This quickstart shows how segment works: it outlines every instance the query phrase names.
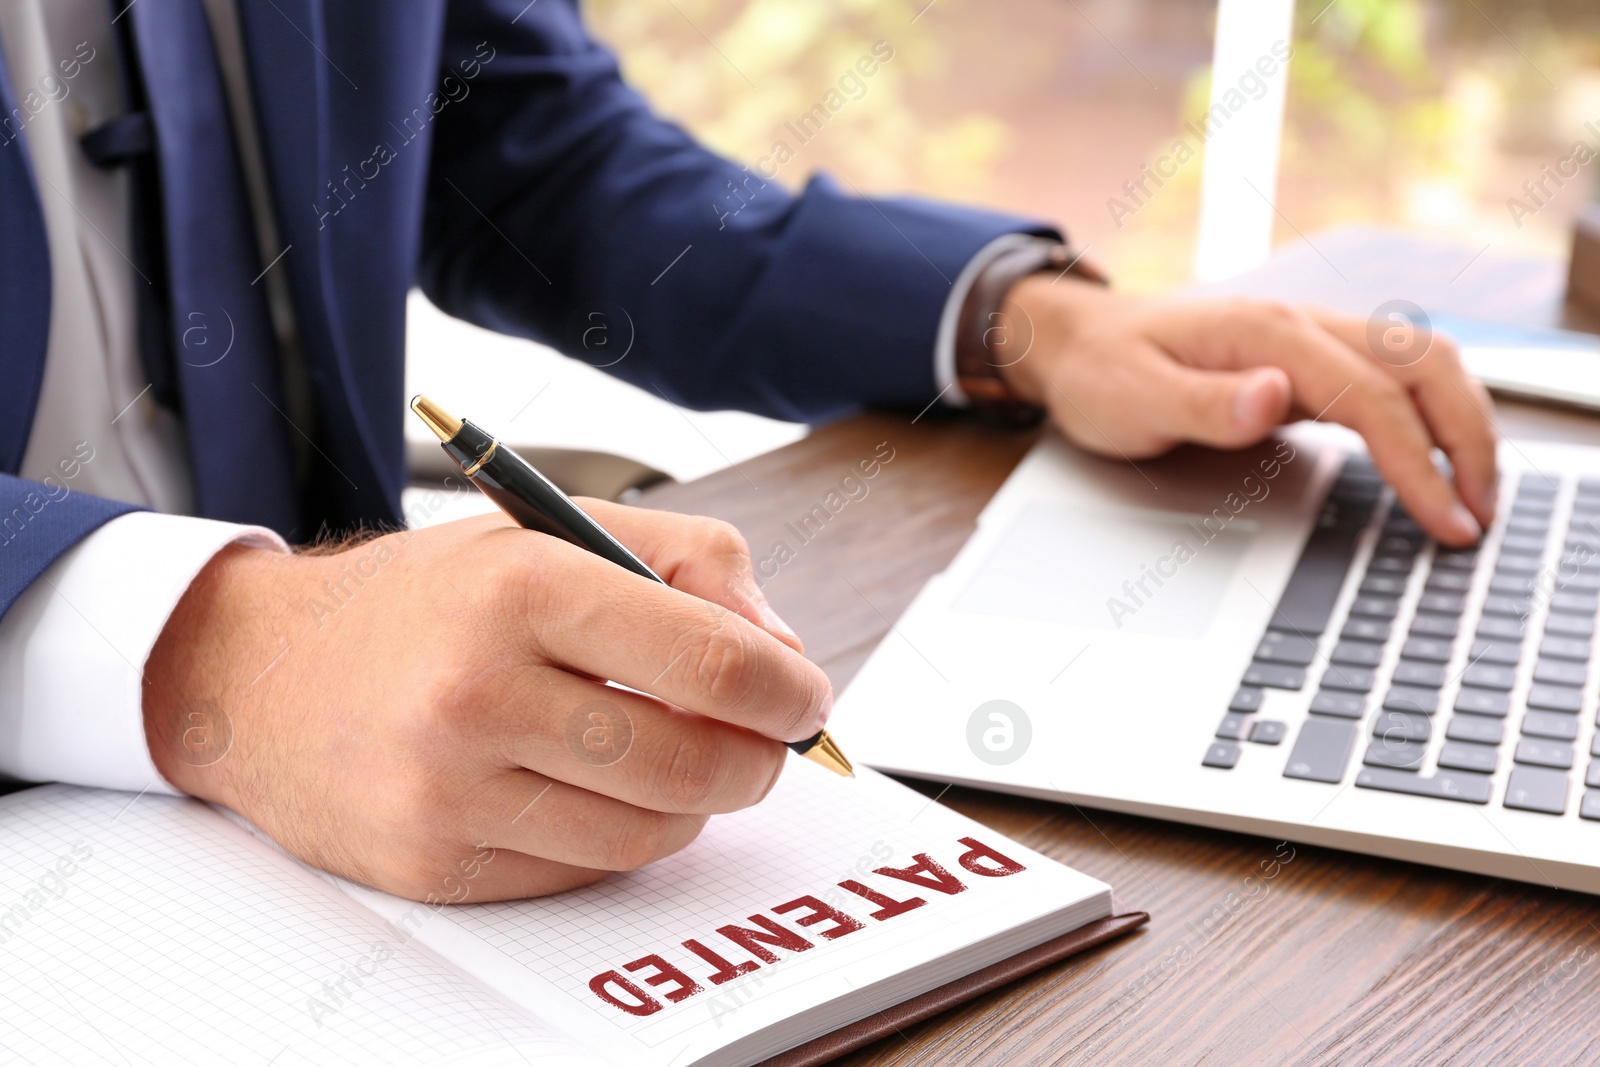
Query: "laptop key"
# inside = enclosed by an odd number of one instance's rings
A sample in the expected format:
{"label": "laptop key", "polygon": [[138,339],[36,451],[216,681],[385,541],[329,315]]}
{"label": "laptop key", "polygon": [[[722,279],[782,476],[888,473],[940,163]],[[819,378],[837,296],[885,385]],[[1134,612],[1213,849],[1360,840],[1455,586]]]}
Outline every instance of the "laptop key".
{"label": "laptop key", "polygon": [[1553,768],[1564,770],[1570,769],[1573,764],[1573,747],[1565,742],[1525,738],[1518,742],[1514,756],[1514,761],[1519,764]]}
{"label": "laptop key", "polygon": [[1314,697],[1309,707],[1311,713],[1351,719],[1359,719],[1364,715],[1366,703],[1364,697],[1356,694],[1331,690],[1320,690]]}
{"label": "laptop key", "polygon": [[1203,766],[1225,769],[1230,769],[1237,764],[1240,752],[1240,746],[1236,743],[1224,741],[1220,741],[1210,744],[1202,761]]}
{"label": "laptop key", "polygon": [[1379,573],[1402,575],[1408,575],[1414,567],[1414,557],[1409,555],[1375,555],[1370,560],[1368,566],[1368,574]]}
{"label": "laptop key", "polygon": [[1428,575],[1424,588],[1430,592],[1453,593],[1463,593],[1470,589],[1472,578],[1471,572],[1436,569]]}
{"label": "laptop key", "polygon": [[1324,719],[1308,719],[1303,725],[1289,756],[1284,772],[1286,777],[1337,784],[1342,778],[1358,733],[1357,724],[1348,722],[1336,722]]}
{"label": "laptop key", "polygon": [[1445,664],[1451,658],[1453,651],[1453,643],[1449,641],[1425,637],[1411,636],[1404,642],[1401,653],[1403,660]]}
{"label": "laptop key", "polygon": [[1362,616],[1385,619],[1393,619],[1398,611],[1399,600],[1391,597],[1357,596],[1350,609],[1352,615]]}
{"label": "laptop key", "polygon": [[1600,790],[1586,790],[1582,799],[1579,812],[1581,818],[1593,820],[1600,820]]}
{"label": "laptop key", "polygon": [[1534,590],[1535,576],[1515,574],[1495,574],[1491,579],[1488,591],[1492,594],[1515,597],[1530,597]]}
{"label": "laptop key", "polygon": [[1313,530],[1280,597],[1274,616],[1289,631],[1319,636],[1326,627],[1355,554],[1360,530],[1337,525],[1327,526],[1320,523]]}
{"label": "laptop key", "polygon": [[1538,652],[1541,657],[1571,660],[1577,662],[1586,662],[1590,657],[1592,650],[1591,643],[1586,640],[1555,635],[1548,635],[1542,639]]}
{"label": "laptop key", "polygon": [[1280,721],[1272,720],[1257,720],[1251,725],[1248,739],[1254,743],[1274,745],[1280,744],[1286,736],[1287,730],[1286,724]]}
{"label": "laptop key", "polygon": [[1376,667],[1382,659],[1384,650],[1382,645],[1360,641],[1341,641],[1329,656],[1330,662],[1365,667]]}
{"label": "laptop key", "polygon": [[1470,771],[1483,774],[1492,774],[1497,768],[1497,749],[1489,745],[1448,740],[1442,748],[1437,762],[1439,767],[1457,770]]}
{"label": "laptop key", "polygon": [[1444,615],[1459,615],[1465,610],[1465,599],[1461,594],[1450,593],[1424,592],[1418,603],[1418,611]]}
{"label": "laptop key", "polygon": [[1383,706],[1386,710],[1432,715],[1437,709],[1439,694],[1436,689],[1395,684],[1390,686],[1385,695]]}
{"label": "laptop key", "polygon": [[1309,665],[1314,659],[1317,651],[1317,642],[1307,636],[1268,630],[1263,637],[1255,653],[1255,660],[1299,666]]}
{"label": "laptop key", "polygon": [[1533,676],[1535,682],[1581,688],[1587,680],[1587,669],[1585,664],[1556,659],[1541,659],[1536,663]]}
{"label": "laptop key", "polygon": [[1560,771],[1536,766],[1517,766],[1512,768],[1503,805],[1508,808],[1559,815],[1565,812],[1568,789],[1567,776]]}
{"label": "laptop key", "polygon": [[1447,678],[1445,667],[1440,664],[1403,659],[1396,665],[1392,678],[1393,682],[1401,685],[1439,688],[1443,686]]}
{"label": "laptop key", "polygon": [[1591,757],[1600,758],[1600,732],[1597,732],[1592,741],[1590,752]]}
{"label": "laptop key", "polygon": [[1567,565],[1563,564],[1562,568],[1558,571],[1557,588],[1562,591],[1568,591],[1588,593],[1595,593],[1600,592],[1600,572],[1592,571],[1573,573]]}
{"label": "laptop key", "polygon": [[1502,554],[1496,562],[1495,571],[1497,575],[1528,576],[1536,575],[1542,570],[1541,555]]}
{"label": "laptop key", "polygon": [[1503,739],[1504,725],[1501,720],[1483,716],[1458,713],[1451,718],[1446,731],[1446,738],[1450,740],[1470,742],[1478,744],[1494,746],[1500,744]]}
{"label": "laptop key", "polygon": [[1478,559],[1478,553],[1476,549],[1466,549],[1462,550],[1440,550],[1436,552],[1433,562],[1434,569],[1443,568],[1455,570],[1471,571],[1475,569]]}
{"label": "laptop key", "polygon": [[1514,533],[1507,533],[1502,542],[1502,551],[1541,556],[1545,549],[1545,538],[1540,536],[1532,536]]}
{"label": "laptop key", "polygon": [[1347,620],[1341,631],[1340,638],[1345,641],[1349,640],[1385,643],[1389,640],[1392,630],[1391,624],[1384,620],[1361,618],[1357,617]]}
{"label": "laptop key", "polygon": [[1585,785],[1590,788],[1600,788],[1600,760],[1592,760],[1589,763],[1585,778]]}
{"label": "laptop key", "polygon": [[1593,616],[1600,608],[1600,595],[1574,591],[1560,591],[1552,594],[1550,598],[1550,610],[1554,613],[1585,616]]}
{"label": "laptop key", "polygon": [[1252,663],[1243,676],[1243,684],[1249,686],[1260,686],[1292,690],[1297,690],[1303,687],[1306,677],[1305,667],[1268,663],[1257,661]]}
{"label": "laptop key", "polygon": [[1545,626],[1546,633],[1573,637],[1592,638],[1595,630],[1595,619],[1583,616],[1563,614],[1552,614],[1547,618]]}
{"label": "laptop key", "polygon": [[1555,496],[1559,488],[1559,482],[1537,472],[1528,472],[1520,476],[1518,483],[1517,494],[1519,498],[1529,497],[1549,499]]}
{"label": "laptop key", "polygon": [[1463,686],[1458,692],[1454,705],[1455,712],[1504,717],[1509,713],[1509,693],[1505,691],[1478,689]]}
{"label": "laptop key", "polygon": [[1357,787],[1382,790],[1413,795],[1481,804],[1487,804],[1492,791],[1492,780],[1489,776],[1460,771],[1441,770],[1430,776],[1424,776],[1366,766],[1358,772],[1355,782]]}
{"label": "laptop key", "polygon": [[1517,597],[1491,594],[1485,598],[1482,611],[1487,615],[1509,616],[1520,620],[1525,619],[1531,614],[1533,607],[1531,599],[1527,597]]}
{"label": "laptop key", "polygon": [[1259,710],[1263,701],[1264,693],[1262,689],[1250,686],[1240,686],[1236,691],[1228,706],[1229,712],[1249,713]]}
{"label": "laptop key", "polygon": [[1478,621],[1477,632],[1478,637],[1520,641],[1524,637],[1525,629],[1523,619],[1518,617],[1507,617],[1485,616]]}
{"label": "laptop key", "polygon": [[1388,534],[1382,534],[1374,551],[1388,555],[1414,555],[1419,552],[1424,539],[1422,535]]}
{"label": "laptop key", "polygon": [[1521,724],[1521,733],[1525,736],[1567,741],[1575,741],[1578,731],[1578,721],[1576,716],[1549,711],[1530,710],[1525,714]]}
{"label": "laptop key", "polygon": [[1336,689],[1350,692],[1365,693],[1370,692],[1375,683],[1375,672],[1369,668],[1337,664],[1331,664],[1324,673],[1321,680],[1321,687],[1328,689]]}
{"label": "laptop key", "polygon": [[1511,516],[1506,523],[1507,530],[1519,533],[1543,537],[1548,533],[1549,521],[1538,516]]}
{"label": "laptop key", "polygon": [[1418,743],[1379,737],[1371,741],[1363,757],[1363,763],[1368,766],[1386,767],[1401,770],[1415,770],[1420,766],[1426,751],[1426,745]]}
{"label": "laptop key", "polygon": [[1459,631],[1459,618],[1447,616],[1430,615],[1423,613],[1413,617],[1410,627],[1410,634],[1442,638],[1454,638]]}
{"label": "laptop key", "polygon": [[1582,702],[1582,689],[1543,684],[1535,684],[1530,687],[1526,702],[1528,707],[1575,714],[1581,710]]}
{"label": "laptop key", "polygon": [[1374,737],[1390,740],[1413,742],[1427,742],[1431,737],[1431,722],[1427,715],[1417,712],[1394,710],[1385,710],[1375,718],[1372,733]]}
{"label": "laptop key", "polygon": [[1215,734],[1217,738],[1227,740],[1238,740],[1244,737],[1249,728],[1250,717],[1240,713],[1228,713],[1223,718]]}
{"label": "laptop key", "polygon": [[1368,573],[1359,584],[1358,591],[1361,595],[1376,596],[1400,596],[1406,591],[1407,579],[1396,575],[1380,573]]}
{"label": "laptop key", "polygon": [[1469,662],[1474,663],[1480,662],[1513,667],[1521,661],[1522,649],[1520,644],[1507,641],[1486,640],[1479,638],[1472,643],[1469,654]]}
{"label": "laptop key", "polygon": [[1491,664],[1477,663],[1466,667],[1462,674],[1462,681],[1464,685],[1488,689],[1509,690],[1515,682],[1515,672],[1512,668]]}

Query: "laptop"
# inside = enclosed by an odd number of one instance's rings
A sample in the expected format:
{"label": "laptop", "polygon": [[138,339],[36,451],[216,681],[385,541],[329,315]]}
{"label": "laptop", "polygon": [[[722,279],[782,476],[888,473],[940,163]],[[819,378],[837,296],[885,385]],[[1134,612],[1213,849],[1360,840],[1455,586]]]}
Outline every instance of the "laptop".
{"label": "laptop", "polygon": [[1447,550],[1427,538],[1376,473],[1357,436],[1337,427],[1303,423],[1250,450],[1225,453],[1191,448],[1139,463],[1090,456],[1050,434],[1027,456],[980,516],[977,531],[949,567],[928,583],[841,696],[829,729],[854,758],[895,774],[969,785],[1590,892],[1600,892],[1600,739],[1595,726],[1600,672],[1593,657],[1600,592],[1600,449],[1503,441],[1501,499],[1495,524],[1475,549]]}

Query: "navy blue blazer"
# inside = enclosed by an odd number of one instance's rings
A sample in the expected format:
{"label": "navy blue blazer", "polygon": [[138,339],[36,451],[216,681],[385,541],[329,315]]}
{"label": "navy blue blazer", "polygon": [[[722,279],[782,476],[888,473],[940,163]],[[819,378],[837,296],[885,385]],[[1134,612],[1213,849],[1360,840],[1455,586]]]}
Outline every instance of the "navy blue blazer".
{"label": "navy blue blazer", "polygon": [[[1054,232],[1028,220],[915,200],[847,197],[827,178],[815,178],[797,197],[702,148],[622,83],[614,56],[588,36],[572,0],[240,0],[240,11],[260,130],[284,257],[317,414],[317,448],[293,540],[320,529],[398,523],[403,484],[403,361],[406,293],[417,284],[446,312],[495,330],[542,341],[581,357],[594,311],[631,322],[632,351],[609,372],[696,409],[736,408],[792,420],[818,421],[862,405],[924,406],[937,394],[932,358],[937,323],[952,281],[981,246],[1005,232]],[[0,171],[0,472],[0,612],[67,548],[128,506],[17,478],[43,373],[49,306],[48,253],[35,183],[21,167]],[[212,517],[249,522],[251,501],[212,505]],[[15,107],[9,77],[0,77],[0,105]],[[0,151],[26,153],[25,133]],[[161,145],[181,163],[184,145]]]}

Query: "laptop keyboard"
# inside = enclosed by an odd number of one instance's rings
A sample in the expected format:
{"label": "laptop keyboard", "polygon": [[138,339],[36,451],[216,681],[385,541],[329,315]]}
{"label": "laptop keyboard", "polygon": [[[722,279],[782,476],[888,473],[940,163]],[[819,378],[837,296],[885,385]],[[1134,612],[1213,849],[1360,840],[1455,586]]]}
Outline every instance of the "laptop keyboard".
{"label": "laptop keyboard", "polygon": [[[1534,473],[1521,476],[1512,500],[1478,548],[1450,550],[1433,543],[1394,500],[1366,456],[1347,459],[1202,762],[1223,771],[1237,766],[1245,746],[1281,746],[1284,777],[1331,784],[1346,782],[1354,764],[1354,787],[1456,802],[1491,804],[1560,817],[1576,799],[1580,817],[1600,821],[1600,734],[1585,727],[1595,711],[1588,684],[1600,598],[1600,478],[1566,479]],[[1277,690],[1309,695],[1308,712],[1296,732],[1271,714]],[[1355,596],[1341,602],[1348,575],[1371,544]],[[1580,738],[1594,738],[1587,752],[1580,749]]]}

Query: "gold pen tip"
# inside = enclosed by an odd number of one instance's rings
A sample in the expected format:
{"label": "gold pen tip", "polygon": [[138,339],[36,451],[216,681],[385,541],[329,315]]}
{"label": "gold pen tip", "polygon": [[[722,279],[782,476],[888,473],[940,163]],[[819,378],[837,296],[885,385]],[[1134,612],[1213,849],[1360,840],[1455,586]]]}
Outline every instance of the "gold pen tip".
{"label": "gold pen tip", "polygon": [[854,778],[855,774],[851,763],[844,755],[832,737],[825,730],[813,746],[804,753],[805,758],[809,759],[844,777]]}
{"label": "gold pen tip", "polygon": [[449,441],[459,433],[463,425],[461,420],[450,415],[434,402],[423,395],[417,393],[410,402],[410,407],[442,441]]}

